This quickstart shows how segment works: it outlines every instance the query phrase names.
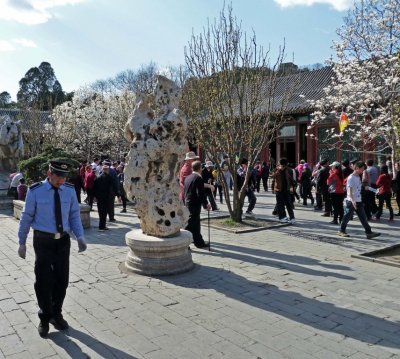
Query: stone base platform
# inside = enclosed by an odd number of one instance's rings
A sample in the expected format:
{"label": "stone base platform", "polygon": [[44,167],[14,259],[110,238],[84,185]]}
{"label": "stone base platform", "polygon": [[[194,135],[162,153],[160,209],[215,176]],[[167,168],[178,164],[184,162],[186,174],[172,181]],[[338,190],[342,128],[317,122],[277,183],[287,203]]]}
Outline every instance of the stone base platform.
{"label": "stone base platform", "polygon": [[188,247],[192,241],[192,234],[185,230],[181,230],[179,234],[173,237],[161,238],[143,234],[141,229],[134,229],[126,234],[126,242],[130,249],[125,263],[125,267],[128,272],[133,272],[144,275],[155,276],[178,274],[191,270],[194,265],[191,254]]}
{"label": "stone base platform", "polygon": [[[80,215],[82,224],[84,229],[90,228],[90,206],[85,204],[80,204]],[[20,219],[22,210],[25,202],[20,200],[13,200],[14,216],[16,219]]]}

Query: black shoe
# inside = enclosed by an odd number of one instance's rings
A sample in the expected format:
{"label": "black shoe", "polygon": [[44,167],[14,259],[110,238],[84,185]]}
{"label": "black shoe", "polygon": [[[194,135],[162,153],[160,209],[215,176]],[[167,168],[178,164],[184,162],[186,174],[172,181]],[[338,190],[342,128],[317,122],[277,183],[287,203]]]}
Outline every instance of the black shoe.
{"label": "black shoe", "polygon": [[50,319],[50,323],[54,326],[55,329],[60,330],[65,330],[69,328],[68,322],[61,316],[63,315]]}
{"label": "black shoe", "polygon": [[367,239],[372,239],[377,237],[381,235],[381,233],[375,232],[370,232],[372,233],[367,233],[366,235]]}
{"label": "black shoe", "polygon": [[333,220],[328,223],[338,225],[339,224],[337,220]]}
{"label": "black shoe", "polygon": [[196,244],[195,242],[195,246],[198,248],[204,248],[209,247],[209,242],[205,243],[207,242],[202,242],[204,243]]}
{"label": "black shoe", "polygon": [[38,332],[40,336],[40,337],[45,338],[47,337],[49,330],[49,323],[41,320],[38,327]]}
{"label": "black shoe", "polygon": [[126,213],[128,211],[125,209],[123,209],[119,212],[122,213]]}
{"label": "black shoe", "polygon": [[400,212],[396,214],[393,215],[397,216],[400,216]]}
{"label": "black shoe", "polygon": [[322,207],[319,207],[315,206],[314,209],[315,210],[317,211],[322,210]]}
{"label": "black shoe", "polygon": [[110,222],[116,222],[116,220],[117,219],[113,218],[108,221]]}
{"label": "black shoe", "polygon": [[323,217],[330,217],[331,216],[330,213],[326,212],[321,215]]}

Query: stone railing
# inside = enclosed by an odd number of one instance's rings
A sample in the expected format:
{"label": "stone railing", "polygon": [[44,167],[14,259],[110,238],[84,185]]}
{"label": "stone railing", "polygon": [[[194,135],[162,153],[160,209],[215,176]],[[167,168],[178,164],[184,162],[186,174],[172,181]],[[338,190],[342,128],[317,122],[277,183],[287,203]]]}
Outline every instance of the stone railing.
{"label": "stone railing", "polygon": [[[80,215],[82,223],[84,229],[90,228],[90,206],[85,204],[80,204]],[[15,219],[20,219],[22,210],[25,202],[20,200],[13,200],[14,214]]]}

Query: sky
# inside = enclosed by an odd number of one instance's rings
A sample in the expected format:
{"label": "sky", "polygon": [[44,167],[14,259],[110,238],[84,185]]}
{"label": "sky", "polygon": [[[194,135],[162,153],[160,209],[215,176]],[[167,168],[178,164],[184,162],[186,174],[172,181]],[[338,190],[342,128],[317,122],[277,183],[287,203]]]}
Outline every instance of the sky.
{"label": "sky", "polygon": [[[184,49],[193,34],[199,34],[208,21],[217,18],[224,4],[224,0],[0,0],[0,93],[7,90],[15,101],[19,81],[31,67],[39,66],[44,60],[51,64],[64,91],[72,91],[97,80],[109,78],[126,69],[135,70],[151,62],[155,62],[160,67],[184,65]],[[276,56],[279,47],[285,40],[286,52],[285,62],[293,62],[299,65],[323,63],[335,54],[331,47],[336,38],[336,29],[342,25],[344,17],[354,0],[231,0],[233,12],[241,22],[243,30],[249,33],[254,31],[259,45],[271,48],[271,55]]]}

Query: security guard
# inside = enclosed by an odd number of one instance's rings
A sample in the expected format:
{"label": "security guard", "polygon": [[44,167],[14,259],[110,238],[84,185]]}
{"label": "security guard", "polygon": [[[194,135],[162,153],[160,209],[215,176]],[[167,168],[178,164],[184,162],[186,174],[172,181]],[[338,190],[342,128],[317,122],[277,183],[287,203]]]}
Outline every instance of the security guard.
{"label": "security guard", "polygon": [[18,233],[19,241],[18,255],[24,259],[26,255],[26,241],[30,228],[33,227],[33,246],[36,258],[35,263],[35,282],[34,286],[39,308],[39,315],[40,321],[38,329],[40,337],[46,337],[49,331],[49,322],[58,330],[68,329],[68,324],[62,316],[62,307],[69,281],[70,234],[68,233],[71,229],[78,241],[78,252],[86,251],[86,246],[83,229],[80,217],[80,209],[75,191],[74,186],[65,182],[69,171],[69,165],[62,161],[50,161],[46,179],[31,186],[27,192],[26,201],[21,216]]}

